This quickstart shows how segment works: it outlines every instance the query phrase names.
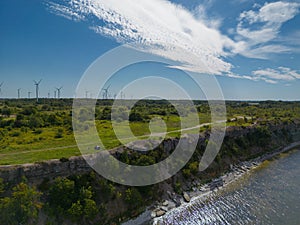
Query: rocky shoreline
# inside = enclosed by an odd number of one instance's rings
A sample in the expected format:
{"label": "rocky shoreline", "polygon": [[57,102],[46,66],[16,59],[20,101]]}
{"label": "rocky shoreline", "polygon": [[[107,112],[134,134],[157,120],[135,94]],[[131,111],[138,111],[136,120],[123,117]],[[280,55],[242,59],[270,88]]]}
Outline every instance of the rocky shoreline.
{"label": "rocky shoreline", "polygon": [[274,157],[280,154],[288,151],[300,146],[300,141],[292,143],[285,147],[276,150],[270,153],[268,153],[251,160],[242,162],[237,165],[231,165],[230,171],[226,173],[222,176],[207,183],[203,185],[200,184],[200,181],[194,181],[192,185],[192,190],[184,192],[180,195],[175,193],[168,192],[168,198],[156,203],[149,207],[147,209],[145,212],[135,219],[123,223],[123,225],[140,224],[147,224],[158,225],[161,220],[167,215],[171,212],[175,210],[183,210],[195,201],[208,199],[212,194],[225,187],[231,183],[236,181],[242,177],[251,170],[255,168],[265,161]]}

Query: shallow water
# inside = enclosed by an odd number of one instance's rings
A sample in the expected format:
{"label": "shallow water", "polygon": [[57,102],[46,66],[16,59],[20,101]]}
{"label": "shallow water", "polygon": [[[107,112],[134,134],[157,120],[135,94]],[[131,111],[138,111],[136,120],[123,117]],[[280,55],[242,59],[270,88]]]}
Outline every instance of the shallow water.
{"label": "shallow water", "polygon": [[295,225],[300,225],[300,152],[298,149],[287,154],[283,154],[272,161],[267,161],[238,181],[231,184],[204,202],[198,200],[187,208],[179,211],[178,209],[165,216],[160,224],[192,225],[193,224],[262,224]]}

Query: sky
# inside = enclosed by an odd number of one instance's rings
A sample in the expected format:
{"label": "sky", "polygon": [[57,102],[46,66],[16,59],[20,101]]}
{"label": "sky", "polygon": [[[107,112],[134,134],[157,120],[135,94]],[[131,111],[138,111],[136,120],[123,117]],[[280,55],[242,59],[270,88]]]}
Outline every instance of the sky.
{"label": "sky", "polygon": [[[110,93],[111,97],[119,91],[121,85],[142,76],[160,75],[175,81],[191,92],[192,98],[200,98],[204,96],[198,93],[184,76],[184,70],[200,76],[215,76],[220,85],[225,99],[244,100],[300,100],[300,0],[280,1],[240,0],[191,0],[187,1],[179,0],[168,1],[164,0],[108,0],[51,0],[47,1],[33,0],[2,0],[0,4],[0,85],[3,81],[0,98],[17,98],[17,89],[21,87],[21,97],[27,97],[30,91],[34,97],[34,88],[33,80],[42,80],[40,86],[40,97],[54,97],[55,87],[62,87],[61,97],[73,97],[78,83],[85,71],[98,57],[123,44],[128,44],[137,50],[175,61],[178,66],[171,68],[159,63],[142,63],[119,71],[111,81]],[[136,89],[126,91],[126,98],[138,98],[137,93],[143,93],[143,84]],[[175,95],[161,84],[147,83],[168,93],[170,98]],[[88,86],[87,93],[93,98],[97,93],[88,93]]]}

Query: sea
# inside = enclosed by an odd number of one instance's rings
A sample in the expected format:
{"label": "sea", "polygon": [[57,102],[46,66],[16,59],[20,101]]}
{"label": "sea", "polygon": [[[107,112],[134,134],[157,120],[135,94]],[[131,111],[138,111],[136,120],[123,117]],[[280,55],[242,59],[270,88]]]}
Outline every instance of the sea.
{"label": "sea", "polygon": [[230,184],[213,194],[207,200],[196,200],[191,204],[184,208],[176,209],[170,212],[159,221],[159,225],[209,225],[216,224],[220,225],[235,224],[239,224],[243,225],[248,224],[269,225],[267,224],[282,225],[300,225],[300,149],[295,149],[287,153],[283,153],[272,159],[264,162],[259,166],[246,174],[240,179]]}

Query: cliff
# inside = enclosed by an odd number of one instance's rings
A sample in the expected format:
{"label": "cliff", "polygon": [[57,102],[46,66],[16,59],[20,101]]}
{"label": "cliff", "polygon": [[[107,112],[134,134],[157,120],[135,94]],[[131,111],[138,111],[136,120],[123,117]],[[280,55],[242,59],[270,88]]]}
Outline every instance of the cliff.
{"label": "cliff", "polygon": [[[29,183],[39,183],[45,178],[50,179],[50,180],[60,176],[67,177],[71,175],[87,173],[92,171],[92,169],[86,162],[82,156],[75,156],[68,159],[55,159],[31,164],[13,165],[8,165],[0,166],[0,177],[6,182],[13,183],[17,183],[21,181],[25,176]],[[267,150],[271,150],[276,147],[283,146],[293,141],[292,138],[292,133],[298,132],[300,124],[297,120],[296,122],[285,124],[281,123],[264,125],[263,128],[267,128],[268,135],[270,135],[269,143],[262,143],[268,139],[263,139],[261,143],[248,146],[249,149],[247,157],[251,157],[251,154],[255,155],[262,153]],[[231,142],[239,142],[241,138],[248,138],[246,139],[257,138],[250,136],[258,135],[258,138],[263,138],[261,136],[266,134],[261,133],[261,126],[254,125],[247,127],[227,127],[226,134],[222,148],[221,153],[225,151],[224,148]],[[178,144],[178,138],[171,138],[163,141],[156,150],[160,151],[160,155],[166,157],[171,154]],[[128,154],[129,158],[133,158],[136,151],[132,151],[124,148],[125,147],[119,147],[110,151],[111,154],[118,159],[121,159],[126,149],[126,154]],[[209,137],[209,132],[200,134],[197,145],[197,149],[201,152],[205,147],[206,141]],[[193,135],[185,137],[187,142],[191,140]],[[237,158],[243,157],[238,155]],[[262,144],[263,146],[257,145]]]}

